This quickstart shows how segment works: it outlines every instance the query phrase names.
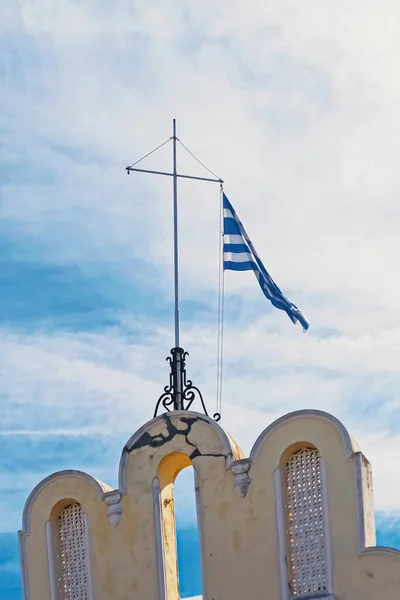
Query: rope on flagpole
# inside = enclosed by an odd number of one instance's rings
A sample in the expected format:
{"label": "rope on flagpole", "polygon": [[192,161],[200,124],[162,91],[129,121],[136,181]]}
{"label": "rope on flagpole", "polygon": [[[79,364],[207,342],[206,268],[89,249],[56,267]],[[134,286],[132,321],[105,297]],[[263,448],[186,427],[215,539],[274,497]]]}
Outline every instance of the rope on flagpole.
{"label": "rope on flagpole", "polygon": [[[220,339],[221,321],[221,290],[222,276],[221,272],[222,256],[222,194],[220,190],[219,214],[218,229],[218,299],[217,322],[217,362],[216,385],[216,412],[219,412],[219,385],[220,379],[219,375],[220,363],[220,345],[221,337]],[[222,190],[222,185],[220,187]]]}
{"label": "rope on flagpole", "polygon": [[221,296],[222,294],[221,305],[221,326],[220,359],[220,370],[219,368],[220,375],[220,379],[219,390],[220,394],[219,403],[219,411],[220,415],[222,410],[223,386],[223,369],[224,347],[224,316],[225,294],[225,273],[222,265],[222,289]]}
{"label": "rope on flagpole", "polygon": [[210,169],[199,159],[183,144],[179,138],[178,137],[177,140],[180,144],[196,161],[205,169],[211,174],[219,180],[221,181],[221,178],[217,175]]}
{"label": "rope on flagpole", "polygon": [[217,354],[216,399],[216,412],[221,414],[222,402],[222,385],[223,379],[222,375],[223,361],[223,347],[224,325],[224,303],[225,281],[225,276],[223,266],[223,183],[220,177],[210,169],[178,138],[175,139],[184,149],[187,153],[220,182],[220,208],[219,231],[219,250],[218,273],[218,306],[217,329]]}
{"label": "rope on flagpole", "polygon": [[225,276],[223,266],[223,184],[221,178],[201,161],[179,138],[176,138],[177,142],[182,146],[187,153],[212,175],[220,181],[220,207],[219,230],[219,249],[218,272],[218,305],[217,328],[217,364],[216,387],[216,412],[221,414],[222,402],[222,387],[223,377],[222,373],[223,361],[223,346],[224,324],[224,302]]}
{"label": "rope on flagpole", "polygon": [[135,162],[131,165],[130,165],[126,168],[131,168],[135,166],[136,165],[155,152],[169,142],[170,142],[172,138],[169,138],[166,140],[161,144],[149,152],[141,158]]}
{"label": "rope on flagpole", "polygon": [[223,265],[223,187],[221,183],[220,188],[220,208],[219,231],[219,260],[218,289],[218,315],[217,338],[217,396],[216,400],[217,406],[216,411],[221,414],[222,406],[222,386],[223,348],[224,318],[224,299],[225,281]]}

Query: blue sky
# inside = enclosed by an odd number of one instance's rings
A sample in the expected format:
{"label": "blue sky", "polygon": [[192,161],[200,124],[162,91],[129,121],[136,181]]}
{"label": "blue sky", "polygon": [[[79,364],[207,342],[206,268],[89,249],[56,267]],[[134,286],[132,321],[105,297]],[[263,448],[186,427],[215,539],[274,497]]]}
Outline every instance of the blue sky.
{"label": "blue sky", "polygon": [[[397,25],[400,9],[393,0],[330,0],[326,2],[282,0],[278,3],[171,0],[146,2],[55,0],[44,2],[16,0],[0,6],[0,344],[2,416],[0,426],[0,598],[21,599],[16,536],[25,499],[34,485],[49,473],[64,468],[83,469],[114,486],[123,443],[149,418],[168,376],[165,359],[173,342],[171,181],[160,178],[125,174],[124,168],[170,136],[172,117],[178,119],[178,134],[187,146],[226,181],[225,189],[272,277],[312,322],[306,336],[283,313],[270,310],[251,273],[227,274],[223,424],[247,453],[261,430],[283,413],[300,408],[321,408],[340,418],[362,447],[373,468],[379,543],[400,547],[400,479],[397,461],[400,444],[400,288],[398,272],[400,210],[398,204],[400,135]],[[211,411],[215,408],[219,186],[182,181],[179,185],[180,215],[182,344],[190,351],[189,374],[201,388]],[[182,501],[179,516],[182,588],[184,596],[200,593],[197,560],[182,563],[182,555],[196,556],[193,503]],[[170,147],[164,147],[143,164],[148,168],[171,169]],[[201,168],[180,150],[178,160],[181,171],[202,174]],[[179,498],[185,498],[191,485],[190,473],[179,482]]]}

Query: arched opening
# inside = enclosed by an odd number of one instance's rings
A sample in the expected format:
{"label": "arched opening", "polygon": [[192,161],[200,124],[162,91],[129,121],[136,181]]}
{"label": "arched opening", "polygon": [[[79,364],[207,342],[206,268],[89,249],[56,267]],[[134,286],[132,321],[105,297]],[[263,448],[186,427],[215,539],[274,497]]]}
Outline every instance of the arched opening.
{"label": "arched opening", "polygon": [[[79,502],[72,499],[64,499],[53,508],[49,521],[46,527],[47,543],[48,542],[51,591],[52,600],[91,600],[91,591],[89,565],[88,530],[87,518]],[[53,556],[50,562],[50,552]]]}
{"label": "arched opening", "polygon": [[177,541],[178,574],[180,594],[180,598],[194,597],[202,594],[202,582],[200,548],[195,489],[195,474],[192,466],[189,466],[180,472],[176,479],[174,488],[175,514]]}
{"label": "arched opening", "polygon": [[158,477],[160,488],[161,519],[165,590],[167,600],[176,600],[201,594],[201,575],[199,539],[197,523],[196,501],[194,471],[191,461],[187,456],[181,453],[172,453],[162,460],[158,469]]}
{"label": "arched opening", "polygon": [[322,460],[318,449],[311,444],[300,443],[291,447],[284,454],[281,462],[287,545],[286,559],[290,593],[295,598],[328,591],[329,585],[329,567],[327,559],[327,520]]}

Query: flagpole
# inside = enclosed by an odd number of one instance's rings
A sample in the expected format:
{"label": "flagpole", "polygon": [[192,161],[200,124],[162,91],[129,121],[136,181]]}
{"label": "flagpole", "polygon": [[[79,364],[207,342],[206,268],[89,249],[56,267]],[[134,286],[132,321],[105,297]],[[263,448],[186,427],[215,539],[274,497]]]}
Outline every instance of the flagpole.
{"label": "flagpole", "polygon": [[[196,396],[200,402],[205,414],[208,415],[201,392],[186,376],[186,357],[188,353],[180,346],[179,284],[179,256],[178,233],[178,193],[177,186],[178,178],[183,178],[222,184],[223,180],[219,178],[188,150],[176,136],[176,120],[173,118],[173,134],[171,138],[131,165],[126,167],[127,173],[136,172],[169,176],[173,177],[173,220],[174,242],[173,248],[174,256],[174,311],[175,345],[170,352],[171,356],[166,359],[170,365],[170,376],[169,385],[164,387],[164,391],[157,401],[153,417],[157,416],[159,408],[163,406],[168,412],[172,406],[174,410],[190,410]],[[156,150],[172,139],[173,149],[173,173],[144,169],[135,166]],[[204,167],[215,177],[204,177],[194,176],[177,173],[177,141]],[[214,413],[213,418],[217,421],[222,417],[219,413]]]}
{"label": "flagpole", "polygon": [[179,260],[178,237],[178,210],[177,187],[177,166],[176,143],[177,138],[176,135],[176,120],[173,118],[173,138],[172,136],[173,144],[173,208],[174,230],[174,279],[175,301],[175,348],[180,346],[179,315]]}
{"label": "flagpole", "polygon": [[184,351],[180,347],[179,314],[179,257],[178,234],[178,208],[177,185],[177,166],[176,143],[177,139],[176,134],[176,119],[173,119],[173,134],[172,138],[173,144],[173,211],[174,233],[174,285],[175,307],[174,315],[175,319],[175,346],[172,350],[172,360],[171,365],[173,386],[175,390],[175,395],[173,400],[174,410],[183,410],[183,395],[182,397],[183,385]]}

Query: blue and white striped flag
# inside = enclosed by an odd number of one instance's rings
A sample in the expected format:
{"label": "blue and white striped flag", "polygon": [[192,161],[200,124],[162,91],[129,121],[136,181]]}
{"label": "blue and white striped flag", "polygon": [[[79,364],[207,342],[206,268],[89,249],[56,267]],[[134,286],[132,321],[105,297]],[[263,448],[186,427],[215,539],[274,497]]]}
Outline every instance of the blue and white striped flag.
{"label": "blue and white striped flag", "polygon": [[224,228],[223,261],[223,266],[224,270],[244,271],[249,270],[253,270],[258,280],[260,286],[264,294],[276,308],[284,310],[292,321],[294,323],[300,322],[305,332],[308,328],[309,324],[307,320],[296,306],[285,297],[266,270],[237,215],[225,194],[223,194]]}

